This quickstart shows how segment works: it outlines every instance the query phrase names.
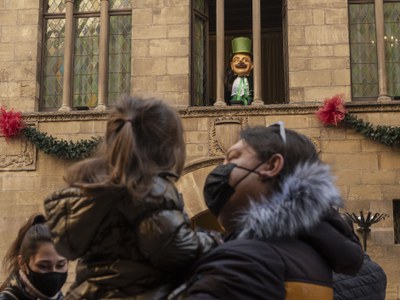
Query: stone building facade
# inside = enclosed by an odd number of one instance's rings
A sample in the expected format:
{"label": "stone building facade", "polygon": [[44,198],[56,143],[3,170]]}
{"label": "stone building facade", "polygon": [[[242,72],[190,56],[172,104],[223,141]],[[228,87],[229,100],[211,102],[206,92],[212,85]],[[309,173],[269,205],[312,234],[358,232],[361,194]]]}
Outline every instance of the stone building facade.
{"label": "stone building facade", "polygon": [[[363,27],[376,34],[370,44],[376,45],[374,55],[362,53],[375,72],[368,83],[371,87],[369,94],[360,88],[360,74],[354,52],[358,45],[370,49],[352,37],[352,6],[358,1],[336,0],[271,0],[278,9],[276,15],[267,16],[271,20],[278,18],[279,30],[272,29],[263,23],[266,11],[270,11],[261,0],[260,15],[249,15],[250,20],[260,17],[262,26],[258,36],[252,33],[253,42],[262,36],[280,36],[282,68],[271,76],[280,76],[282,82],[266,81],[268,65],[257,72],[264,79],[257,84],[264,104],[247,106],[215,106],[221,91],[222,78],[214,75],[219,69],[212,62],[218,64],[226,59],[227,45],[217,61],[215,51],[219,44],[220,18],[225,17],[225,30],[222,42],[233,34],[248,32],[233,27],[229,8],[231,0],[227,0],[221,13],[220,1],[158,0],[100,0],[96,1],[58,0],[50,1],[28,0],[0,0],[0,104],[23,113],[26,123],[59,139],[77,141],[104,134],[109,102],[107,88],[98,83],[95,103],[83,102],[86,110],[77,110],[81,105],[75,105],[73,81],[63,79],[67,72],[74,72],[71,61],[69,70],[66,64],[69,54],[72,61],[78,49],[65,48],[61,57],[44,52],[51,37],[45,22],[65,18],[65,29],[68,27],[68,9],[73,9],[86,2],[99,11],[99,25],[104,24],[104,7],[121,6],[130,20],[129,85],[128,93],[140,96],[161,98],[178,108],[184,124],[187,153],[186,171],[177,184],[184,194],[188,212],[191,217],[196,217],[206,210],[202,198],[202,185],[209,170],[221,161],[226,149],[237,140],[239,131],[246,126],[265,125],[282,120],[287,128],[295,129],[307,135],[315,144],[323,161],[331,164],[345,203],[344,211],[357,213],[362,210],[389,214],[388,218],[374,225],[368,239],[368,253],[383,266],[388,276],[387,299],[398,299],[400,286],[399,206],[400,200],[400,149],[391,148],[365,138],[351,128],[321,126],[314,114],[325,98],[338,94],[344,94],[349,112],[375,125],[400,126],[400,102],[396,101],[396,87],[392,87],[393,67],[385,59],[385,50],[393,44],[385,42],[384,11],[386,0],[366,1],[365,16],[371,8],[376,19]],[[42,211],[44,197],[64,185],[62,177],[67,167],[74,163],[40,151],[23,137],[6,139],[0,136],[0,257],[2,257],[22,222],[34,212]],[[44,88],[46,75],[62,86],[54,102],[42,100],[49,95]],[[96,79],[111,80],[109,60],[103,60],[100,46]],[[44,65],[51,59],[64,63],[57,71],[46,73]],[[199,86],[205,102],[200,106],[192,96]],[[66,6],[52,15],[48,10],[47,3]],[[199,40],[204,39],[205,52],[196,53],[194,47]],[[262,88],[280,83],[281,90],[275,94]],[[84,11],[69,20],[98,15]],[[99,44],[109,41],[100,29],[98,36]],[[199,69],[207,71],[207,79],[195,74]],[[255,51],[255,59],[266,60],[262,52]],[[207,63],[196,67],[197,54]],[[73,38],[79,36],[72,22]],[[66,29],[63,43],[68,44]],[[195,23],[196,16],[205,22]],[[253,0],[251,5],[260,5],[259,1]],[[70,95],[65,95],[65,88],[70,89]],[[196,32],[196,23],[203,33]],[[110,9],[108,13],[112,18],[114,12]],[[116,9],[115,17],[122,14]]]}

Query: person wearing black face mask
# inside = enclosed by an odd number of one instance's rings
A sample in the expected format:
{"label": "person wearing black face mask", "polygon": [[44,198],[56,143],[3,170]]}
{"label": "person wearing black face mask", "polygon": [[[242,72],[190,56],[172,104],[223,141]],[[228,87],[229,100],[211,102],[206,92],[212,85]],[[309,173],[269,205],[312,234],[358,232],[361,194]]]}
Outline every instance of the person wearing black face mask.
{"label": "person wearing black face mask", "polygon": [[327,165],[320,161],[313,143],[306,137],[292,130],[285,129],[282,122],[268,127],[248,128],[241,133],[241,140],[228,150],[224,164],[217,167],[207,176],[204,188],[204,199],[209,209],[217,218],[227,235],[224,243],[203,256],[194,267],[191,275],[187,281],[170,294],[169,300],[184,299],[202,299],[301,300],[310,299],[333,300],[332,270],[339,273],[355,274],[360,268],[363,261],[363,251],[358,239],[351,229],[334,208],[342,206],[342,199]]}
{"label": "person wearing black face mask", "polygon": [[23,300],[45,300],[49,299],[60,300],[64,298],[61,289],[67,279],[68,263],[67,259],[59,255],[56,251],[48,228],[47,227],[45,217],[40,214],[35,214],[29,218],[28,222],[22,226],[15,241],[11,246],[6,255],[3,262],[3,266],[8,276],[0,288],[0,300],[16,299]]}

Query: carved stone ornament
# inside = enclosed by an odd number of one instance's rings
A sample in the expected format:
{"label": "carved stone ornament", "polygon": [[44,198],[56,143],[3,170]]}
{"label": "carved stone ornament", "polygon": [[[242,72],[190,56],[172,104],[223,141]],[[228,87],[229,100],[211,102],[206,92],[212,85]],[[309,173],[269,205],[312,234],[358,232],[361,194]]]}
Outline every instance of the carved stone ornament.
{"label": "carved stone ornament", "polygon": [[248,122],[248,118],[239,116],[227,116],[229,117],[212,118],[209,122],[210,133],[209,144],[209,155],[214,156],[225,155],[228,149],[239,140],[240,136],[240,132],[247,126]]}
{"label": "carved stone ornament", "polygon": [[27,141],[24,137],[16,138],[12,138],[7,141],[2,135],[0,138],[0,171],[27,171],[36,170],[36,160],[37,152],[35,146],[31,143]]}

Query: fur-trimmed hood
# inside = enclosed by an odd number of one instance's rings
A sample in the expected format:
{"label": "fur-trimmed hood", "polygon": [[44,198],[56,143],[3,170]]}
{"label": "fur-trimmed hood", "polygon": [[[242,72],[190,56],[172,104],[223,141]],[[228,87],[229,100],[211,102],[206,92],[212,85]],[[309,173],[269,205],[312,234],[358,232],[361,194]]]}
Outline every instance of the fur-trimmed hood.
{"label": "fur-trimmed hood", "polygon": [[292,237],[302,232],[306,232],[319,222],[334,206],[338,207],[342,206],[342,202],[340,194],[334,183],[334,179],[330,171],[330,167],[323,163],[317,162],[315,163],[308,163],[298,166],[291,175],[284,179],[281,185],[281,191],[275,193],[257,202],[252,201],[248,210],[244,212],[238,217],[237,230],[239,238],[272,239],[286,237]]}

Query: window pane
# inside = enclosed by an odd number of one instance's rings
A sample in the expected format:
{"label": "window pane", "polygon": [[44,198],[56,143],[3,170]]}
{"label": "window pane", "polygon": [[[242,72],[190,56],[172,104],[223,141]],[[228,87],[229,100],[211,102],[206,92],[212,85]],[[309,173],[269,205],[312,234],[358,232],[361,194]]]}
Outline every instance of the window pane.
{"label": "window pane", "polygon": [[388,93],[390,97],[396,96],[400,96],[400,29],[399,27],[400,23],[400,3],[385,3],[384,6],[385,34],[385,44],[386,66],[387,75]]}
{"label": "window pane", "polygon": [[110,31],[109,54],[109,96],[108,98],[111,105],[116,102],[121,95],[130,93],[130,66],[131,62],[130,58],[131,48],[131,16],[112,16],[110,19]]}
{"label": "window pane", "polygon": [[378,86],[377,56],[376,43],[375,19],[374,8],[374,3],[369,4],[350,4],[349,10],[350,30],[351,71],[352,81],[352,91],[353,97],[378,97]]}
{"label": "window pane", "polygon": [[130,8],[131,6],[131,1],[133,0],[110,0],[109,3],[110,10],[111,9],[123,9]]}
{"label": "window pane", "polygon": [[194,8],[195,10],[204,14],[206,14],[206,5],[205,0],[194,0],[194,4],[193,2]]}
{"label": "window pane", "polygon": [[50,19],[46,21],[45,45],[43,63],[44,67],[43,74],[42,95],[41,99],[43,108],[56,108],[61,106],[62,100],[63,74],[64,70],[63,59],[64,47],[65,19]]}
{"label": "window pane", "polygon": [[64,13],[65,11],[65,0],[48,0],[46,7],[46,12],[51,13]]}
{"label": "window pane", "polygon": [[100,22],[99,18],[93,17],[91,18],[82,18],[77,20],[75,34],[76,32],[75,46],[74,69],[73,96],[73,107],[82,106],[94,107],[97,105],[98,83],[99,50],[99,42]]}
{"label": "window pane", "polygon": [[193,40],[194,45],[193,50],[193,60],[194,92],[193,105],[207,105],[206,92],[206,34],[205,29],[206,25],[205,20],[196,15],[195,14],[194,25],[194,36]]}
{"label": "window pane", "polygon": [[77,1],[75,5],[77,11],[81,12],[96,11],[100,11],[100,0],[79,0],[81,1]]}

